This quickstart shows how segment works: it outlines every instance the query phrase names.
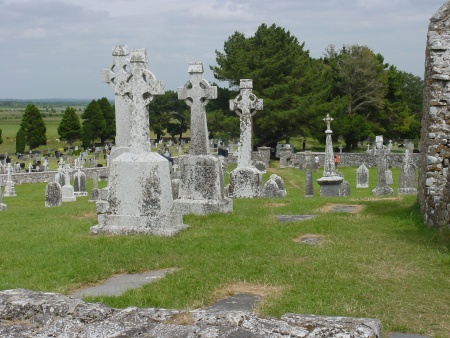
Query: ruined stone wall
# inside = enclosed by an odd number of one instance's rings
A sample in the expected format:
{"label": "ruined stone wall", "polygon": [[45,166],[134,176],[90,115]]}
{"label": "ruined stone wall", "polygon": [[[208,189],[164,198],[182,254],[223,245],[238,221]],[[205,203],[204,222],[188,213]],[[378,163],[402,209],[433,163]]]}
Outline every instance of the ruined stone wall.
{"label": "ruined stone wall", "polygon": [[420,151],[419,172],[419,184],[418,199],[426,224],[437,227],[449,226],[449,214],[447,210],[450,206],[448,194],[448,169],[450,162],[450,114],[448,103],[450,95],[450,0],[440,8],[430,20],[426,49],[425,65],[424,104],[422,121],[421,140],[419,146]]}
{"label": "ruined stone wall", "polygon": [[[43,172],[34,172],[30,173],[26,172],[12,174],[12,179],[15,184],[35,183],[44,182],[49,182],[54,181],[57,171],[47,171]],[[98,176],[101,180],[102,177],[107,177],[108,173],[108,168],[105,167],[101,168],[89,168],[81,170],[86,174],[86,178],[92,178],[93,172],[97,170]],[[0,175],[3,180],[4,185],[7,179],[7,174]],[[71,173],[74,174],[75,172]]]}

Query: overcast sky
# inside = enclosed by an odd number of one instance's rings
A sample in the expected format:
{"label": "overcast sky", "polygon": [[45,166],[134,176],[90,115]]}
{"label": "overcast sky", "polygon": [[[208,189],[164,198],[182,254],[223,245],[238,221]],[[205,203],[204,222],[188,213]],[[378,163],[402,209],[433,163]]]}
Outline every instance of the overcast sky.
{"label": "overcast sky", "polygon": [[105,84],[101,83],[101,69],[110,67],[112,60],[111,52],[114,45],[127,44],[129,49],[146,48],[149,58],[148,69],[154,73],[157,79],[164,81],[166,90],[175,90],[188,80],[188,63],[194,61],[203,62],[205,70],[204,76],[210,83],[215,80],[208,66],[215,65],[215,50],[223,51],[223,43],[237,30],[251,37],[262,23],[275,24],[286,29],[301,42],[314,58],[320,58],[327,47],[332,44],[339,48],[345,44],[365,45],[385,57],[385,62],[395,65],[398,69],[423,77],[426,36],[430,17],[444,4],[443,0],[167,0],[0,0],[0,48],[1,52],[0,73],[0,98],[34,99],[39,98],[70,98],[97,99],[103,97],[113,98],[113,91]]}

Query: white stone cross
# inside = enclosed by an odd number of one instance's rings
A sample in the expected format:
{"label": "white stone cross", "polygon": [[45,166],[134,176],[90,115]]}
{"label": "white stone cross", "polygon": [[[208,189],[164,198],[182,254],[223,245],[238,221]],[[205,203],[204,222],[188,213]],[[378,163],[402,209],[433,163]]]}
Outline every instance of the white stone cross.
{"label": "white stone cross", "polygon": [[66,165],[62,168],[61,169],[61,173],[64,174],[65,180],[65,185],[69,185],[70,187],[70,173],[74,171],[73,170],[70,166],[71,165]]}
{"label": "white stone cross", "polygon": [[251,156],[252,154],[252,116],[258,111],[263,110],[263,100],[258,99],[252,92],[253,85],[251,79],[240,79],[240,93],[234,100],[230,100],[230,110],[234,110],[240,118],[240,141],[237,166],[238,168],[251,166],[252,162]]}
{"label": "white stone cross", "polygon": [[331,115],[327,114],[326,118],[323,119],[323,121],[325,121],[327,125],[327,131],[331,131],[330,127],[331,123],[334,119],[329,116]]}
{"label": "white stone cross", "polygon": [[128,147],[129,145],[131,123],[130,122],[130,110],[127,102],[123,97],[123,91],[124,85],[129,79],[131,75],[128,68],[129,66],[129,61],[128,57],[129,53],[127,45],[119,45],[114,47],[112,54],[113,58],[113,62],[110,68],[102,70],[102,82],[107,83],[113,90],[115,94],[115,108],[116,134],[115,143],[117,147]]}
{"label": "white stone cross", "polygon": [[149,134],[149,114],[147,106],[153,99],[154,95],[159,95],[164,94],[164,86],[162,82],[156,79],[153,73],[146,69],[148,62],[147,54],[145,49],[135,49],[131,51],[130,57],[131,77],[128,82],[123,84],[123,96],[130,104],[131,109],[130,147],[131,152],[136,153],[141,153],[151,151],[151,144]]}
{"label": "white stone cross", "polygon": [[201,62],[189,63],[188,72],[190,75],[190,80],[182,87],[178,88],[178,99],[184,100],[191,108],[191,139],[189,151],[189,154],[194,155],[208,155],[210,152],[208,144],[208,133],[205,107],[209,101],[209,99],[217,99],[217,86],[211,86],[206,80],[202,78],[203,70],[203,66]]}

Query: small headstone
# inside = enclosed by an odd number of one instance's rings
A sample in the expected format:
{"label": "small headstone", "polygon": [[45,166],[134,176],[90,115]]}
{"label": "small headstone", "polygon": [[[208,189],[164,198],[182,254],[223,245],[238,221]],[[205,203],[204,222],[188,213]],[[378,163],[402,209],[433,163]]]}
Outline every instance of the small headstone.
{"label": "small headstone", "polygon": [[98,187],[98,175],[97,171],[94,171],[92,175],[93,177],[93,187],[90,193],[90,197],[88,201],[91,202],[95,202],[99,200],[100,194]]}
{"label": "small headstone", "polygon": [[349,182],[344,180],[341,184],[340,189],[340,196],[350,196],[350,184]]}
{"label": "small headstone", "polygon": [[287,195],[283,179],[279,176],[274,174],[272,174],[269,179],[265,184],[262,191],[261,197],[272,198],[285,197]]}
{"label": "small headstone", "polygon": [[357,182],[356,183],[356,188],[368,188],[369,186],[369,171],[367,167],[363,164],[357,169],[356,174],[357,172],[356,178]]}
{"label": "small headstone", "polygon": [[46,187],[45,194],[45,207],[54,207],[61,206],[62,204],[62,189],[59,183],[54,181],[53,182],[49,182]]}
{"label": "small headstone", "polygon": [[74,195],[77,196],[86,196],[88,195],[86,189],[86,177],[85,173],[81,171],[81,166],[80,168],[79,166],[77,171],[74,175]]}
{"label": "small headstone", "polygon": [[306,170],[305,177],[305,197],[314,197],[313,177],[312,172],[312,167],[313,167],[312,163],[311,152],[306,150],[305,155],[305,166]]}
{"label": "small headstone", "polygon": [[404,156],[402,165],[400,175],[399,187],[397,191],[398,195],[407,194],[411,194],[413,195],[417,194],[417,190],[416,167],[413,163],[410,154],[409,150],[407,149]]}
{"label": "small headstone", "polygon": [[393,180],[392,171],[388,169],[386,171],[386,184],[391,185],[393,184]]}

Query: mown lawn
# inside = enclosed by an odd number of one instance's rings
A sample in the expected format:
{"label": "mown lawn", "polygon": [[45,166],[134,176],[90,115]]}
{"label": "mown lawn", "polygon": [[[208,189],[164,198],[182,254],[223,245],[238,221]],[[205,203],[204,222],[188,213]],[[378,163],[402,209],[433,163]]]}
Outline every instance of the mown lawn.
{"label": "mown lawn", "polygon": [[[96,223],[95,206],[86,196],[57,208],[44,208],[44,184],[16,185],[17,197],[3,198],[9,209],[1,213],[0,232],[0,289],[24,288],[69,294],[72,290],[96,283],[116,273],[132,273],[164,268],[180,269],[157,282],[130,291],[119,297],[100,297],[86,299],[117,307],[135,306],[192,309],[208,305],[237,286],[262,293],[266,296],[257,310],[263,315],[279,316],[287,312],[377,318],[382,321],[384,332],[399,331],[425,334],[435,337],[450,337],[450,241],[448,235],[424,227],[415,196],[374,199],[370,194],[376,183],[376,171],[370,170],[370,189],[355,189],[355,168],[341,168],[352,187],[352,196],[343,198],[320,198],[317,183],[314,198],[304,198],[304,173],[300,170],[271,168],[264,178],[275,172],[284,178],[288,193],[285,199],[235,199],[233,213],[202,216],[185,216],[183,221],[191,227],[170,238],[147,236],[91,237],[88,229]],[[334,203],[360,205],[364,207],[360,213],[327,213],[324,207]],[[307,221],[280,224],[274,216],[282,214],[313,214],[318,216]],[[294,241],[305,234],[320,236],[322,243],[316,247]],[[394,181],[398,182],[399,171],[394,170]],[[314,178],[322,176],[319,170]]]}

